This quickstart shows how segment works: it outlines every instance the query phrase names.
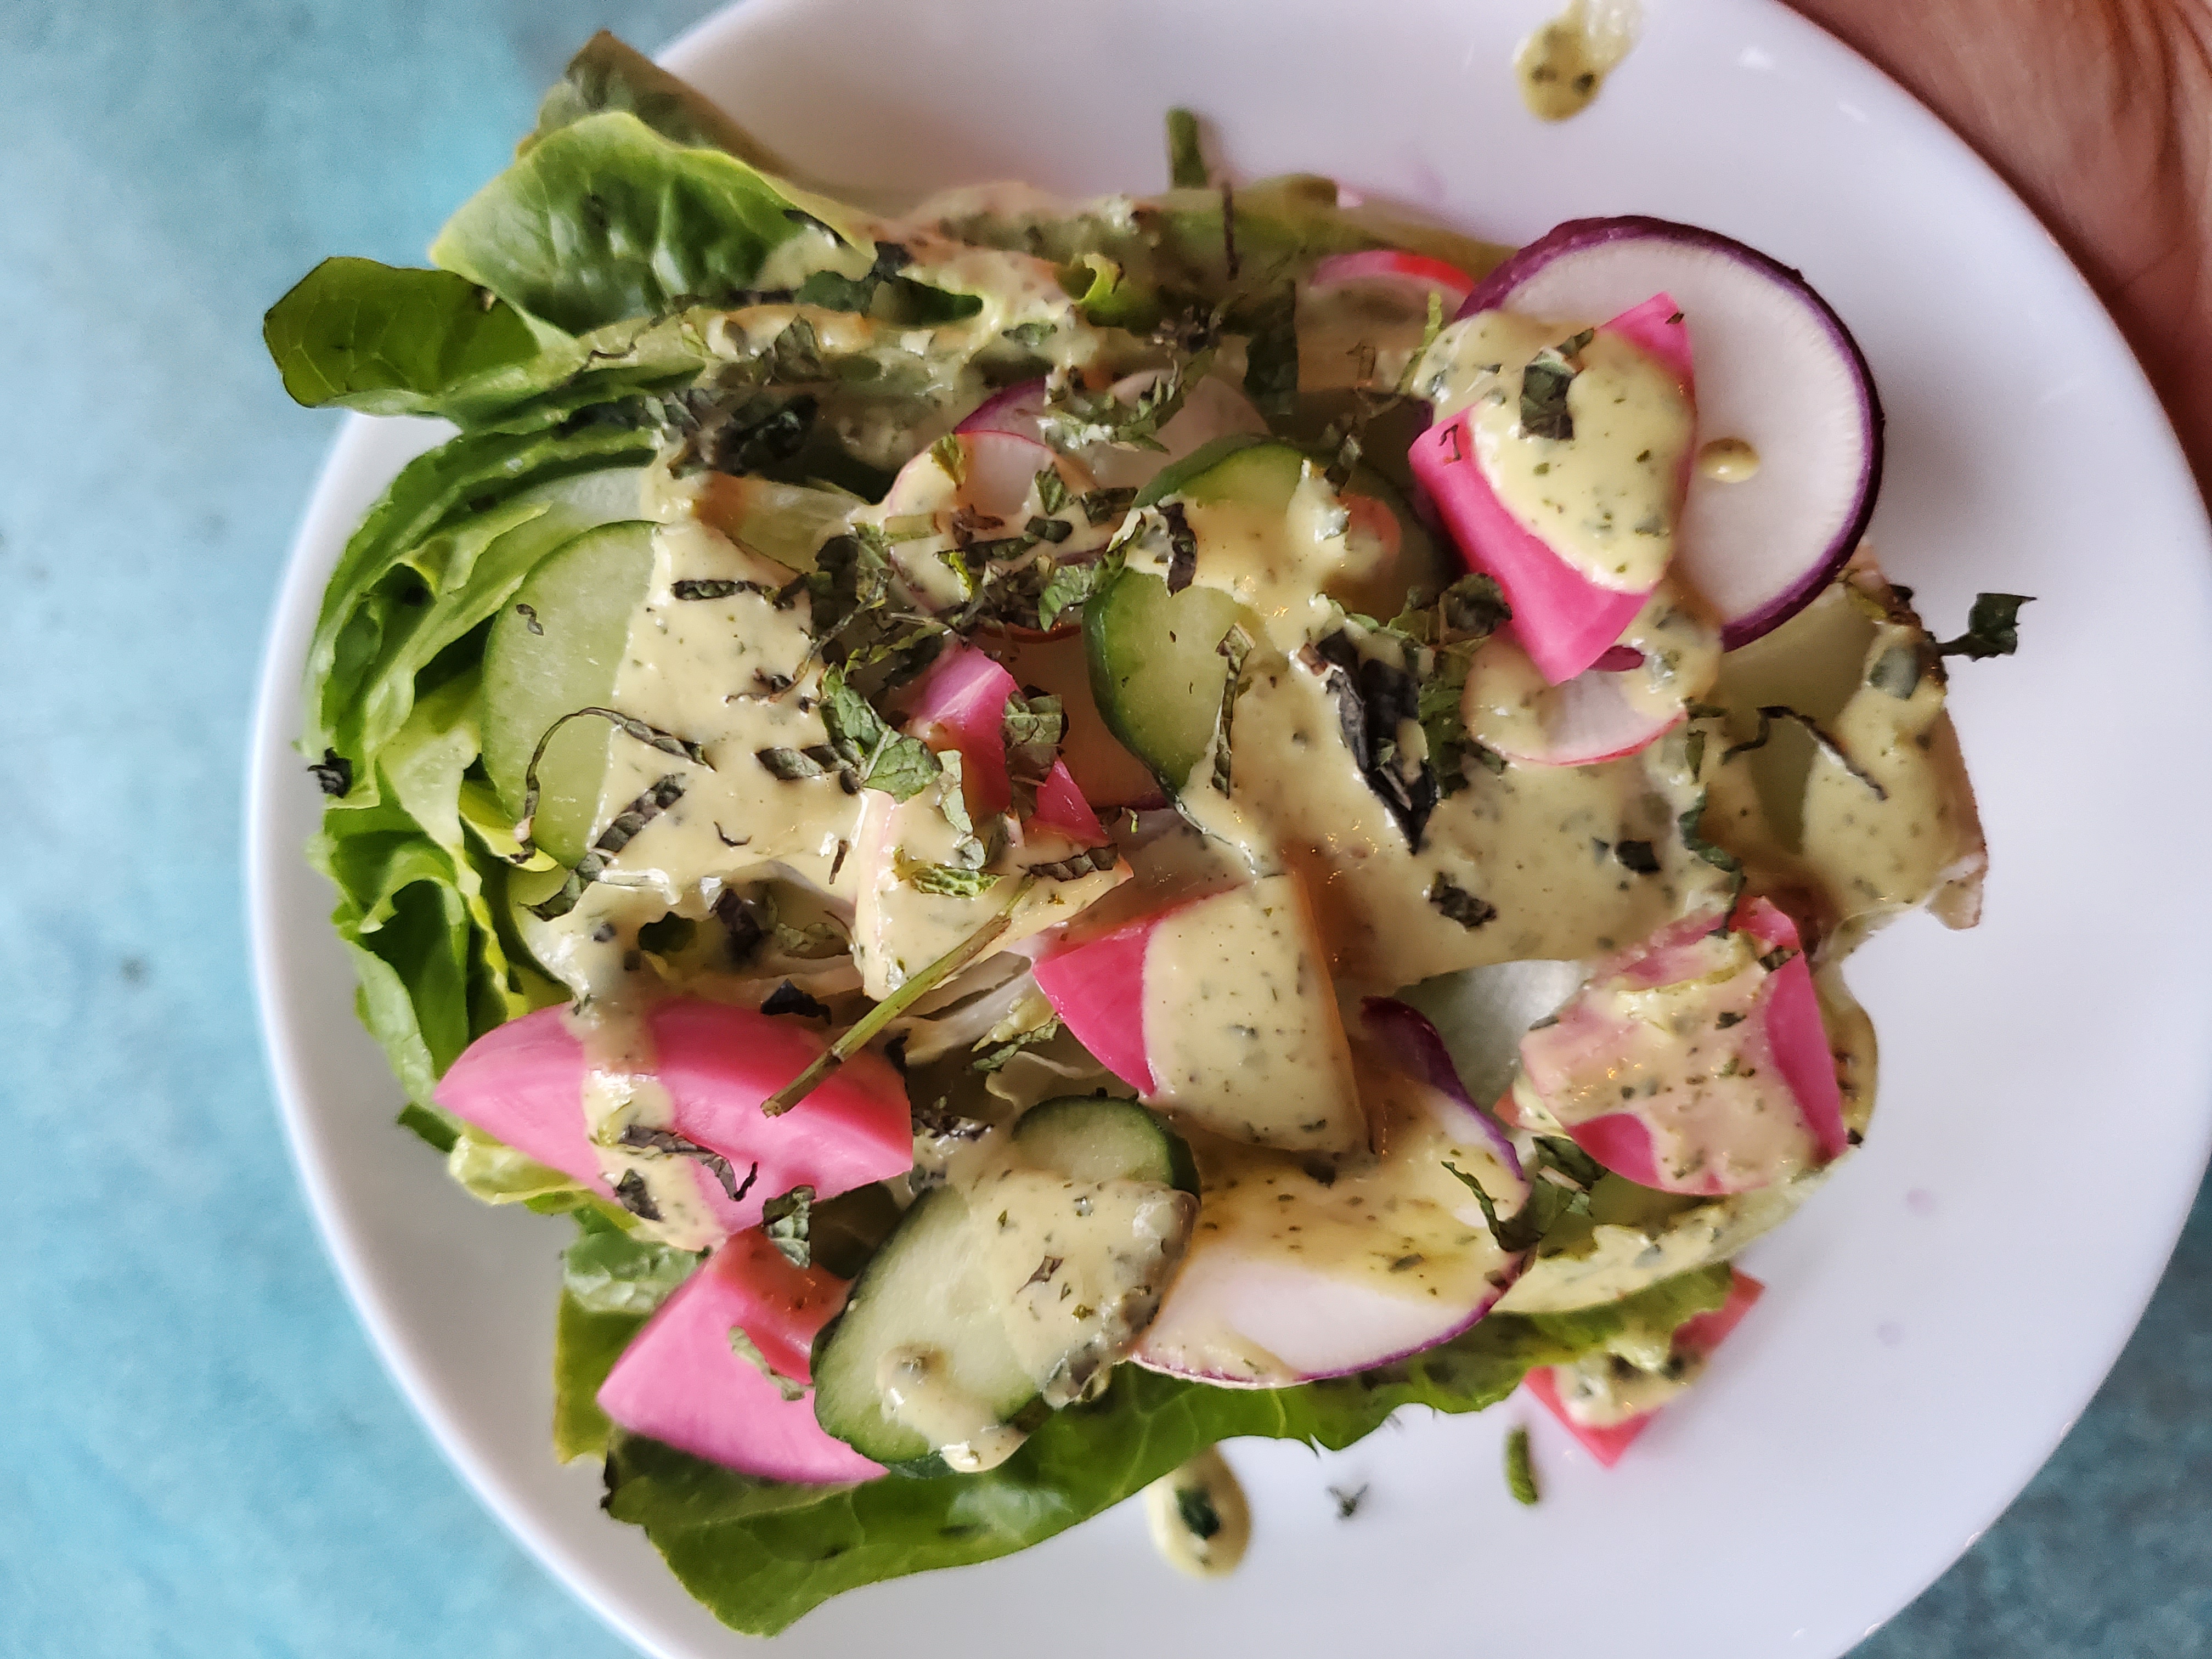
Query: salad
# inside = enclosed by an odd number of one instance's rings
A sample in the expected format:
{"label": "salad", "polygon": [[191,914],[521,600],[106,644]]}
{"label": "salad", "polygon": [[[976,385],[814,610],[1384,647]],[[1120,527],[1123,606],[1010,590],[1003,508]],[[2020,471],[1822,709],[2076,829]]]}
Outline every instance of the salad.
{"label": "salad", "polygon": [[643,1527],[687,1589],[733,1627],[771,1633],[846,1588],[1020,1549],[1141,1492],[1170,1553],[1197,1571],[1235,1565],[1245,1506],[1215,1446],[1245,1435],[1346,1446],[1407,1406],[1474,1412],[1526,1385],[1607,1462],[1690,1381],[1759,1292],[1729,1261],[1822,1182],[1869,1129],[1876,1050],[1840,964],[1876,927],[1913,907],[1971,927],[1986,857],[1945,697],[1946,659],[2011,652],[2021,596],[1984,594],[1956,638],[1935,641],[1863,541],[1881,471],[1880,403],[1849,331],[1796,273],[1718,234],[1646,218],[1571,222],[1517,252],[1402,218],[1310,176],[1233,185],[1210,174],[1190,116],[1170,115],[1169,190],[1075,204],[1015,185],[859,207],[802,183],[692,90],[605,34],[576,57],[510,167],[453,216],[422,270],[328,259],[270,311],[267,343],[300,402],[447,418],[459,431],[396,477],[333,571],[309,656],[303,745],[327,804],[313,852],[416,1130],[477,1197],[572,1218],[556,1331],[555,1453],[603,1461],[611,1516]]}

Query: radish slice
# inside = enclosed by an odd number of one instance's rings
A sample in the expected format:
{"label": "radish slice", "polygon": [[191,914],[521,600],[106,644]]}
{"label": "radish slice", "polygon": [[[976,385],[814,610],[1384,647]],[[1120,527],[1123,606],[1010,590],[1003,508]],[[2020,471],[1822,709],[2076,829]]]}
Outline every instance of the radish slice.
{"label": "radish slice", "polygon": [[1324,1185],[1294,1156],[1195,1142],[1204,1192],[1200,1223],[1176,1279],[1133,1357],[1146,1368],[1237,1387],[1278,1387],[1370,1369],[1446,1340],[1479,1322],[1519,1274],[1526,1256],[1499,1249],[1474,1199],[1447,1164],[1480,1181],[1503,1214],[1516,1212],[1529,1190],[1516,1165],[1498,1149],[1496,1130],[1455,1094],[1383,1063],[1372,1048],[1360,1055],[1361,1091],[1380,1122],[1384,1157],[1364,1169],[1343,1170]]}
{"label": "radish slice", "polygon": [[995,393],[954,428],[956,432],[965,434],[984,432],[1005,432],[1042,442],[1042,416],[1046,408],[1046,380],[1036,380],[1017,384]]}
{"label": "radish slice", "polygon": [[[732,1237],[670,1297],[625,1350],[597,1393],[599,1406],[620,1426],[724,1467],[775,1480],[813,1484],[866,1480],[885,1471],[821,1429],[804,1389],[811,1387],[810,1353],[815,1334],[843,1304],[848,1286],[824,1270],[794,1267],[757,1230]],[[775,1376],[738,1351],[732,1334],[740,1333]]]}
{"label": "radish slice", "polygon": [[[1524,1379],[1524,1386],[1605,1468],[1611,1468],[1657,1414],[1657,1407],[1610,1425],[1578,1422],[1562,1395],[1559,1374],[1572,1367],[1547,1366],[1531,1370]],[[1693,1366],[1700,1366],[1727,1337],[1763,1292],[1764,1284],[1740,1270],[1733,1270],[1730,1293],[1722,1307],[1687,1320],[1674,1334],[1672,1354]]]}
{"label": "radish slice", "polygon": [[[1158,450],[1093,443],[1072,453],[1102,487],[1139,488],[1163,469],[1221,436],[1234,434],[1267,434],[1266,422],[1251,403],[1229,381],[1210,374],[1189,386],[1181,408],[1158,433]],[[962,434],[999,431],[1042,442],[1046,430],[1046,381],[1036,380],[1010,387],[990,398],[955,428]],[[1115,381],[1110,390],[1118,401],[1131,404],[1158,380],[1161,370],[1144,370]]]}
{"label": "radish slice", "polygon": [[[1620,637],[1649,599],[1650,586],[1623,592],[1593,581],[1525,525],[1497,494],[1478,459],[1472,410],[1466,410],[1424,431],[1409,449],[1408,464],[1428,493],[1469,565],[1496,578],[1514,612],[1509,630],[1551,684],[1560,684],[1593,665]],[[1678,310],[1665,293],[1651,296],[1599,326],[1598,332],[1619,335],[1668,371],[1687,393],[1692,388],[1690,356]]]}
{"label": "radish slice", "polygon": [[1699,440],[1741,439],[1757,451],[1758,471],[1741,482],[1722,482],[1692,472],[1678,532],[1678,568],[1718,611],[1729,649],[1771,629],[1816,595],[1856,546],[1873,508],[1881,472],[1884,417],[1864,356],[1835,312],[1796,272],[1745,245],[1704,228],[1633,216],[1565,222],[1503,263],[1472,291],[1461,313],[1498,308],[1559,319],[1608,315],[1662,287],[1681,306],[1696,352]]}
{"label": "radish slice", "polygon": [[1415,309],[1425,305],[1428,294],[1438,294],[1447,315],[1455,313],[1474,287],[1474,279],[1458,268],[1437,258],[1398,250],[1376,249],[1328,256],[1316,264],[1306,284],[1310,294],[1317,296],[1351,286],[1369,285],[1400,289]]}
{"label": "radish slice", "polygon": [[1405,1073],[1456,1104],[1460,1109],[1454,1120],[1455,1132],[1468,1139],[1486,1138],[1502,1163],[1518,1178],[1523,1172],[1510,1139],[1496,1122],[1479,1109],[1468,1093],[1445,1042],[1430,1018],[1408,1004],[1395,999],[1363,998],[1360,1006],[1364,1031],[1371,1041],[1385,1048]]}
{"label": "radish slice", "polygon": [[1525,1127],[1540,1127],[1547,1115],[1603,1166],[1646,1188],[1702,1196],[1759,1189],[1840,1155],[1847,1145],[1839,1091],[1811,976],[1794,922],[1761,897],[1738,907],[1730,933],[1716,934],[1712,915],[1687,917],[1599,965],[1589,983],[1548,1025],[1529,1032],[1520,1045],[1523,1070],[1507,1109]]}
{"label": "radish slice", "polygon": [[[1470,737],[1510,760],[1528,764],[1583,766],[1637,752],[1683,720],[1686,712],[1680,702],[1638,697],[1626,672],[1594,666],[1559,684],[1549,684],[1525,652],[1510,638],[1498,637],[1483,643],[1470,665],[1462,704]],[[1631,650],[1632,665],[1639,668],[1644,659]]]}
{"label": "radish slice", "polygon": [[[763,1118],[759,1106],[826,1050],[828,1040],[794,1020],[692,998],[660,1003],[647,1017],[656,1078],[671,1099],[673,1132],[726,1161],[740,1187],[756,1164],[758,1169],[744,1199],[732,1200],[716,1174],[696,1162],[691,1166],[707,1208],[720,1228],[731,1232],[758,1224],[764,1202],[804,1183],[824,1198],[908,1171],[912,1159],[911,1121],[903,1085],[889,1064],[873,1053],[856,1054],[787,1115]],[[511,1147],[611,1198],[580,1104],[587,1057],[562,1008],[545,1008],[496,1027],[471,1045],[441,1079],[433,1096],[439,1104]]]}

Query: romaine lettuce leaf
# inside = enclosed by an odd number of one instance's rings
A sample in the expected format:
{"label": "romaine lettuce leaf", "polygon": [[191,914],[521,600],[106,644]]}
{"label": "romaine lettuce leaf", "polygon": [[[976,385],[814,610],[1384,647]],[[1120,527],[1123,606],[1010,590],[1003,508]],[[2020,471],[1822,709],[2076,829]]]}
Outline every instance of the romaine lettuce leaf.
{"label": "romaine lettuce leaf", "polygon": [[1243,1436],[1290,1438],[1337,1449],[1370,1434],[1401,1407],[1418,1405],[1451,1413],[1480,1410],[1506,1396],[1532,1367],[1573,1360],[1634,1322],[1671,1324],[1725,1301],[1729,1274],[1723,1266],[1681,1276],[1612,1308],[1564,1317],[1492,1315],[1460,1338],[1399,1364],[1353,1376],[1280,1390],[1231,1389],[1179,1381],[1124,1364],[1101,1400],[1058,1412],[1005,1465],[984,1474],[915,1479],[892,1475],[844,1489],[805,1488],[754,1480],[637,1437],[615,1433],[607,1456],[608,1511],[643,1527],[687,1589],[726,1623],[750,1634],[774,1634],[829,1597],[859,1586],[925,1570],[987,1560],[1030,1546],[1121,1502],[1212,1443]]}

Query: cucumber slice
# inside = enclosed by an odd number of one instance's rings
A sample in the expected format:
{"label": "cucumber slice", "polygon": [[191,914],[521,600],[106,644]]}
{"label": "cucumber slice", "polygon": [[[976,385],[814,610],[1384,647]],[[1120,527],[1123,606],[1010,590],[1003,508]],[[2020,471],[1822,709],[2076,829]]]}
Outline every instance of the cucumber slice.
{"label": "cucumber slice", "polygon": [[1170,794],[1179,793],[1205,755],[1220,708],[1229,665],[1218,650],[1220,641],[1240,619],[1255,627],[1242,606],[1225,592],[1194,585],[1171,596],[1162,579],[1126,568],[1094,594],[1085,607],[1084,635],[1094,702],[1114,738],[1146,764]]}
{"label": "cucumber slice", "polygon": [[[506,810],[520,817],[530,757],[553,722],[579,708],[608,704],[633,614],[643,599],[653,557],[651,524],[630,520],[590,529],[563,545],[536,568],[492,623],[485,651],[483,690],[483,755],[487,773]],[[612,732],[602,720],[573,721],[555,736],[538,767],[541,793],[533,828],[537,844],[565,866],[580,858],[590,839]]]}
{"label": "cucumber slice", "polygon": [[1132,1180],[1170,1187],[1195,1195],[1200,1192],[1196,1166],[1188,1144],[1160,1119],[1135,1101],[1084,1095],[1041,1102],[1023,1115],[1012,1131],[1013,1145],[1029,1161],[1079,1181]]}
{"label": "cucumber slice", "polygon": [[[816,1416],[824,1429],[874,1461],[907,1474],[928,1474],[995,1464],[1048,1413],[1036,1383],[1020,1362],[1006,1333],[1002,1296],[983,1269],[979,1227],[961,1193],[940,1187],[918,1199],[855,1283],[844,1309],[818,1335],[812,1358]],[[886,1400],[887,1385],[908,1395],[899,1421]]]}

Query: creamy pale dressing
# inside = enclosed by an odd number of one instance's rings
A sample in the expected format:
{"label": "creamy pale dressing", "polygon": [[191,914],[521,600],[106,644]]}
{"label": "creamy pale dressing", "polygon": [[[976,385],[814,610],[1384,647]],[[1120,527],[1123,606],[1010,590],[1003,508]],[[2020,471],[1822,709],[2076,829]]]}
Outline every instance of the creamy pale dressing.
{"label": "creamy pale dressing", "polygon": [[[1439,422],[1465,414],[1483,476],[1509,512],[1588,580],[1607,588],[1638,592],[1653,586],[1671,562],[1694,419],[1690,401],[1669,369],[1616,333],[1503,311],[1486,311],[1451,324],[1435,340],[1414,375],[1428,388]],[[1539,366],[1554,376],[1572,370],[1563,392],[1571,435],[1549,436],[1524,425],[1524,393]]]}
{"label": "creamy pale dressing", "polygon": [[1249,1506],[1243,1488],[1218,1448],[1209,1448],[1146,1489],[1143,1500],[1150,1536],[1164,1559],[1181,1571],[1200,1578],[1224,1577],[1239,1565],[1249,1547],[1251,1531]]}
{"label": "creamy pale dressing", "polygon": [[1698,475],[1717,483],[1744,483],[1757,475],[1762,461],[1758,451],[1748,441],[1733,436],[1711,439],[1699,447],[1695,460]]}
{"label": "creamy pale dressing", "polygon": [[886,1351],[878,1363],[877,1382],[887,1413],[896,1421],[925,1437],[949,1468],[957,1473],[978,1473],[997,1467],[1012,1455],[1026,1437],[1025,1431],[1000,1421],[994,1412],[951,1378],[950,1360],[941,1351],[922,1346],[903,1346]]}
{"label": "creamy pale dressing", "polygon": [[1366,1139],[1359,1097],[1337,1014],[1334,990],[1306,902],[1295,876],[1265,876],[1166,915],[1152,933],[1145,960],[1144,1023],[1154,1086],[1148,1098],[1181,1118],[1259,1145],[1334,1153],[1350,1151]]}

